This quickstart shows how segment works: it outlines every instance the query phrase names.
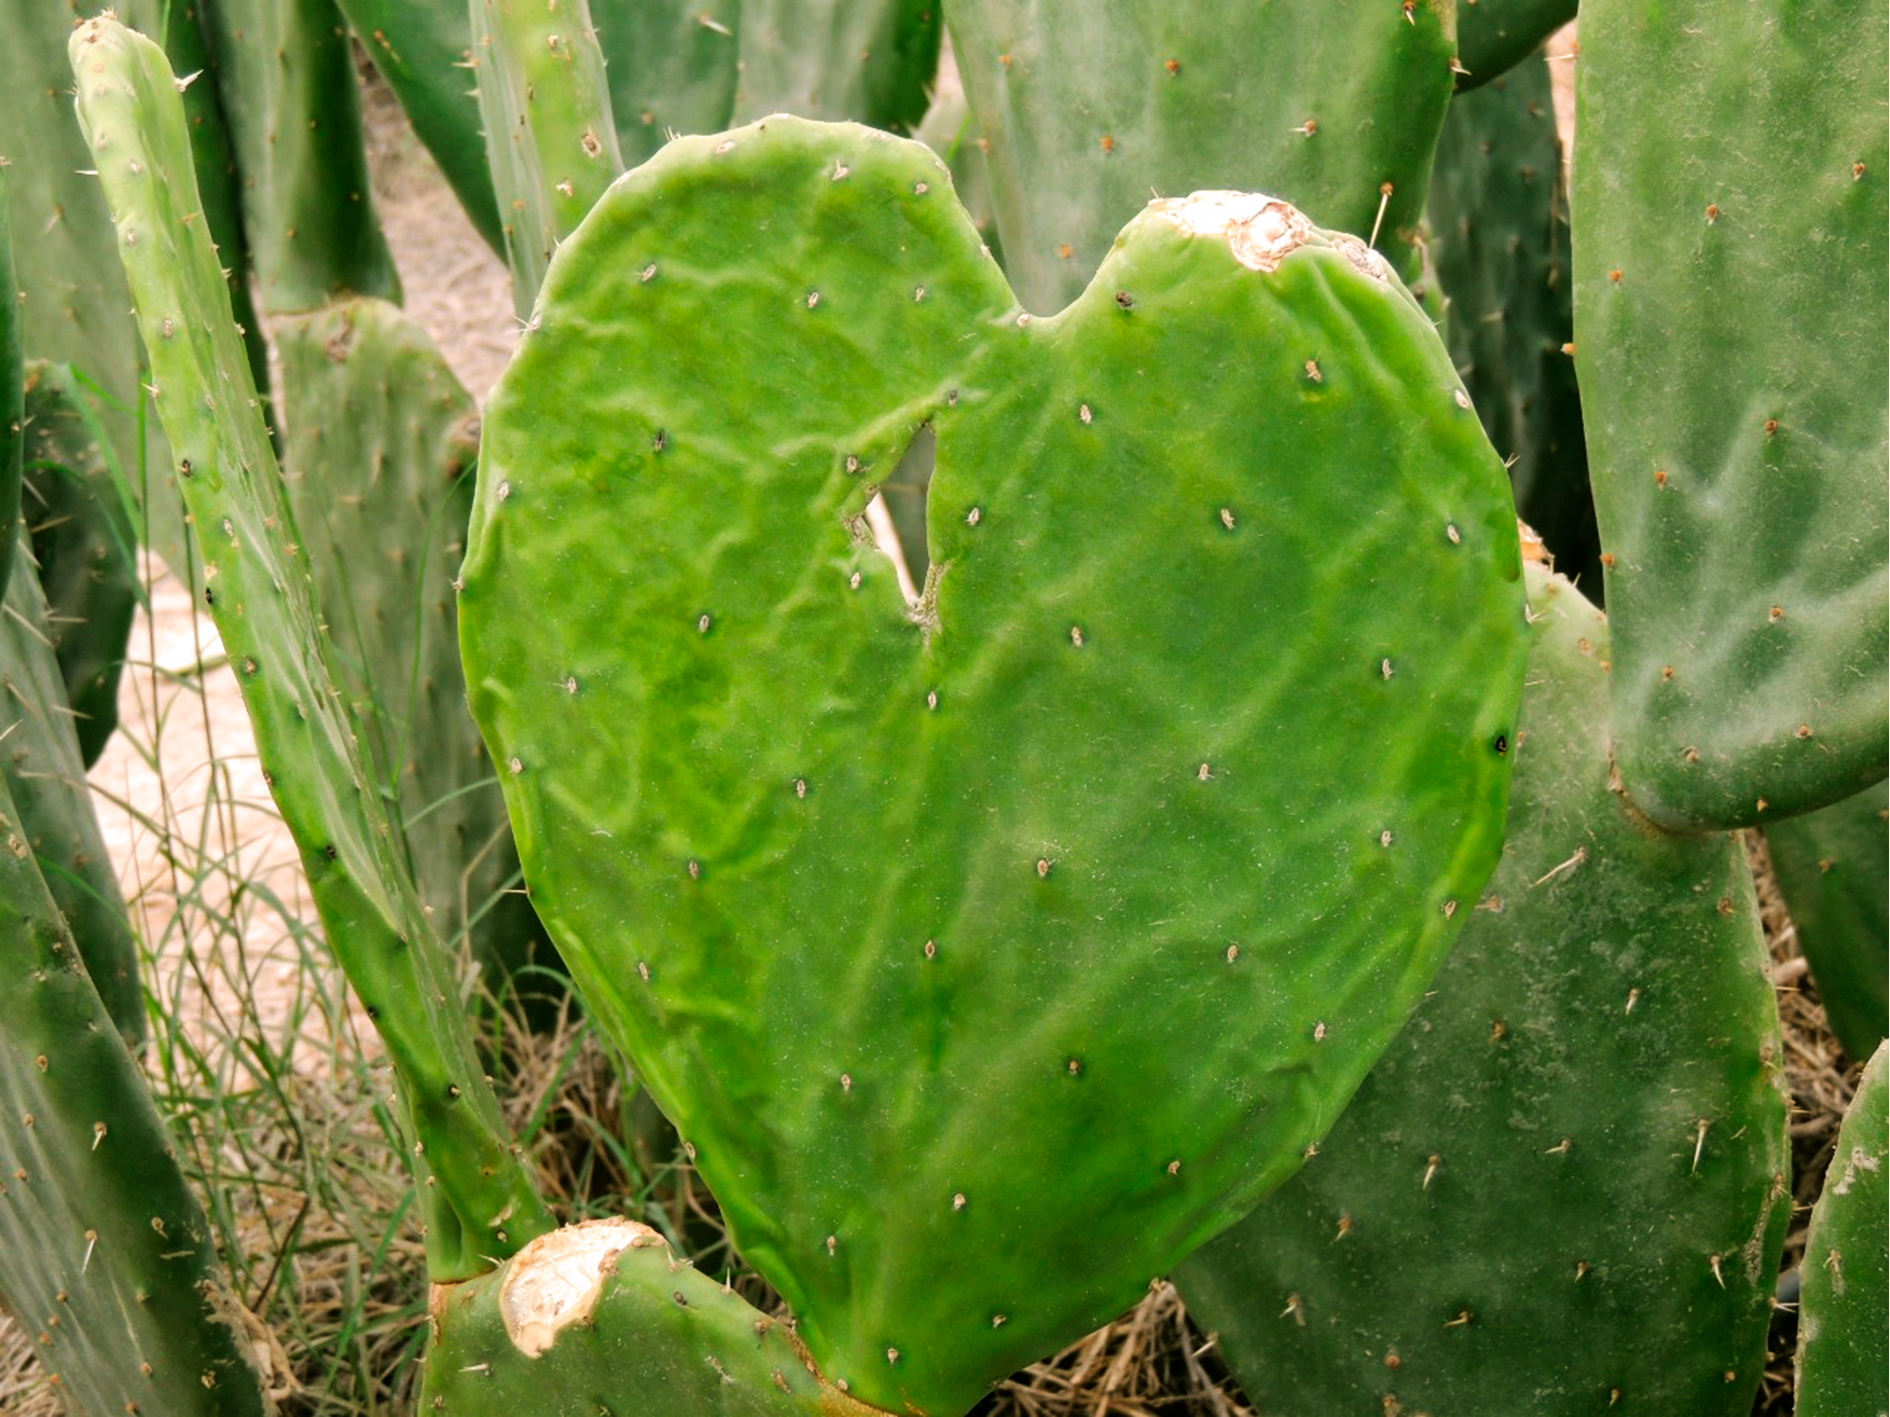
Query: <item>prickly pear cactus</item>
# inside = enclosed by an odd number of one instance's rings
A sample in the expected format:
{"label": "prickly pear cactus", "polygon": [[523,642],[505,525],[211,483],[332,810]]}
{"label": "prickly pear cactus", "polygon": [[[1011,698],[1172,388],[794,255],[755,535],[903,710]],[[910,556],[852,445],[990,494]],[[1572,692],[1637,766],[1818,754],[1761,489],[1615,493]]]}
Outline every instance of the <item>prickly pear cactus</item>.
{"label": "prickly pear cactus", "polygon": [[1776,876],[1832,1029],[1852,1060],[1869,1057],[1890,1030],[1890,788],[1881,782],[1852,799],[1767,828],[1766,839]]}
{"label": "prickly pear cactus", "polygon": [[1280,195],[1326,226],[1370,238],[1403,266],[1424,211],[1427,174],[1452,88],[1455,43],[1452,7],[1437,0],[1389,0],[1335,6],[1323,0],[1289,0],[1258,7],[1240,0],[1170,4],[1163,0],[1116,0],[1088,5],[1079,20],[1054,0],[953,0],[946,15],[980,143],[986,146],[1007,271],[1027,309],[1055,312],[1084,288],[1121,226],[1155,193],[1172,197],[1196,188],[1249,187]]}
{"label": "prickly pear cactus", "polygon": [[148,1091],[79,959],[79,950],[35,863],[5,777],[0,777],[0,961],[8,986],[0,991],[0,1298],[37,1343],[34,1352],[77,1413],[191,1417],[257,1417],[269,1410],[249,1358],[249,1339],[199,1206],[173,1158],[171,1143]]}
{"label": "prickly pear cactus", "polygon": [[528,316],[553,250],[576,226],[623,168],[605,76],[605,64],[586,0],[568,0],[563,9],[534,0],[472,0],[472,62],[490,172],[501,215],[505,254],[513,279],[515,305],[521,318]]}
{"label": "prickly pear cactus", "polygon": [[1478,87],[1495,80],[1525,60],[1553,32],[1577,17],[1577,0],[1458,0],[1456,7],[1460,90]]}
{"label": "prickly pear cactus", "polygon": [[471,59],[468,5],[441,0],[337,0],[340,8],[383,79],[394,91],[417,137],[431,153],[473,224],[495,252],[504,255],[502,226],[480,124],[477,94],[464,73]]}
{"label": "prickly pear cactus", "polygon": [[1885,1046],[1879,1046],[1864,1071],[1839,1133],[1823,1191],[1811,1218],[1804,1258],[1794,1404],[1797,1417],[1879,1417],[1890,1408],[1886,1371],[1890,1369],[1885,1317],[1890,1291],[1890,1225],[1886,1224],[1890,1175],[1890,1109]]}
{"label": "prickly pear cactus", "polygon": [[[994,1380],[1108,1317],[1297,1166],[1424,987],[1496,856],[1522,644],[1516,541],[1501,473],[1433,329],[1377,255],[1269,198],[1220,192],[1154,204],[1126,230],[1083,300],[1052,321],[1022,312],[926,148],[856,127],[782,118],[671,146],[620,181],[554,261],[534,326],[488,407],[460,623],[472,703],[500,771],[533,900],[598,1017],[676,1124],[750,1261],[786,1296],[825,1375],[890,1411],[961,1412]],[[924,424],[937,435],[925,592],[909,604],[864,528],[872,492]]]}
{"label": "prickly pear cactus", "polygon": [[10,785],[15,829],[38,865],[108,1015],[127,1041],[136,1046],[146,1034],[136,943],[92,802],[59,662],[51,645],[59,633],[37,580],[28,545],[22,540],[0,610],[0,776]]}
{"label": "prickly pear cactus", "polygon": [[1890,291],[1890,142],[1880,105],[1890,32],[1843,0],[1760,0],[1730,7],[1710,0],[1595,0],[1583,8],[1578,121],[1582,154],[1575,166],[1574,263],[1577,361],[1615,642],[1612,706],[1616,754],[1629,796],[1645,814],[1676,830],[1761,824],[1843,799],[1885,776],[1890,760],[1890,699],[1884,692],[1888,640],[1885,382],[1890,381],[1883,315]]}
{"label": "prickly pear cactus", "polygon": [[352,50],[345,24],[334,0],[219,0],[207,10],[214,24],[218,64],[214,74],[230,119],[243,180],[244,220],[264,308],[271,313],[309,310],[344,292],[398,299],[398,277],[372,208]]}
{"label": "prickly pear cactus", "polygon": [[117,695],[135,610],[143,592],[137,575],[135,522],[122,469],[117,466],[102,424],[86,400],[82,383],[71,366],[32,363],[26,376],[26,469],[23,511],[49,613],[45,632],[56,654],[82,758],[88,768],[103,750],[118,722]]}
{"label": "prickly pear cactus", "polygon": [[468,942],[494,987],[530,987],[520,969],[557,964],[526,898],[511,892],[519,869],[492,765],[466,709],[454,594],[472,500],[478,412],[429,337],[397,308],[379,300],[354,299],[276,322],[282,361],[285,489],[317,587],[341,676],[361,718],[373,762],[399,804],[416,884],[440,934],[455,947]]}
{"label": "prickly pear cactus", "polygon": [[15,546],[22,485],[24,430],[24,377],[19,301],[11,294],[15,289],[5,169],[0,167],[0,595],[8,583]]}
{"label": "prickly pear cactus", "polygon": [[1430,190],[1431,251],[1448,305],[1447,342],[1493,445],[1509,464],[1519,516],[1541,535],[1562,572],[1591,591],[1599,581],[1601,568],[1573,360],[1568,208],[1548,65],[1538,53],[1475,92],[1454,97],[1440,137]]}
{"label": "prickly pear cactus", "polygon": [[430,1273],[443,1281],[478,1274],[552,1225],[502,1117],[474,1045],[452,967],[415,892],[395,823],[366,764],[356,721],[338,689],[307,564],[303,559],[215,254],[205,233],[175,77],[158,47],[105,16],[74,29],[69,44],[81,125],[98,166],[152,366],[157,408],[176,455],[176,480],[201,537],[205,598],[238,678],[274,800],[298,848],[328,943],[378,1029],[398,1081],[402,1115],[413,1147]]}
{"label": "prickly pear cactus", "polygon": [[1606,711],[1608,626],[1568,581],[1530,565],[1531,646],[1505,855],[1434,988],[1305,1169],[1176,1275],[1193,1316],[1212,1332],[1250,1399],[1270,1415],[1366,1412],[1747,1414],[1762,1367],[1771,1296],[1789,1205],[1780,1033],[1744,852],[1728,837],[1678,837],[1652,830],[1610,789]]}
{"label": "prickly pear cactus", "polygon": [[593,1220],[546,1234],[487,1276],[432,1291],[432,1331],[420,1407],[452,1413],[510,1409],[530,1413],[660,1412],[702,1417],[877,1417],[878,1409],[864,1406],[819,1377],[788,1321],[774,1320],[673,1255],[657,1232],[628,1220]]}

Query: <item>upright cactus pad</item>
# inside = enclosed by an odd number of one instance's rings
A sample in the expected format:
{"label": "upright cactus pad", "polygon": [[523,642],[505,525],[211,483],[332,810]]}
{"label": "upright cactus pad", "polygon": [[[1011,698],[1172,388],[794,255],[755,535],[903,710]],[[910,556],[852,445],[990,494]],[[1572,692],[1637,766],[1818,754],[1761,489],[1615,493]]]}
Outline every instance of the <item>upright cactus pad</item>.
{"label": "upright cactus pad", "polygon": [[[889,1411],[962,1412],[994,1380],[1105,1319],[1297,1167],[1424,988],[1497,855],[1523,638],[1516,541],[1502,474],[1430,323],[1375,254],[1269,198],[1222,192],[1153,204],[1124,233],[1084,299],[1051,321],[1021,312],[928,149],[856,127],[782,118],[671,146],[617,184],[553,262],[534,326],[489,405],[460,619],[471,697],[504,785],[532,896],[590,1004],[679,1129],[748,1259],[784,1293],[825,1375]],[[926,591],[910,605],[864,528],[867,502],[923,423],[937,434]]]}
{"label": "upright cactus pad", "polygon": [[282,362],[286,489],[317,588],[341,677],[364,726],[372,761],[398,801],[416,884],[439,933],[456,946],[468,940],[495,988],[505,987],[527,963],[557,964],[527,899],[512,892],[519,867],[492,765],[466,707],[454,594],[472,501],[478,431],[477,410],[426,333],[392,304],[357,298],[276,323]]}
{"label": "upright cactus pad", "polygon": [[422,1409],[453,1413],[512,1411],[539,1414],[645,1413],[700,1417],[880,1417],[819,1377],[787,1322],[772,1319],[672,1254],[657,1232],[628,1220],[600,1220],[569,1226],[541,1237],[491,1274],[432,1292],[433,1339],[426,1362]]}
{"label": "upright cactus pad", "polygon": [[19,301],[12,293],[15,288],[5,170],[0,167],[0,595],[8,582],[15,545],[22,484],[24,429],[24,374]]}
{"label": "upright cactus pad", "polygon": [[398,298],[398,277],[372,207],[352,50],[346,26],[334,0],[219,0],[207,10],[216,28],[216,78],[229,119],[242,178],[244,221],[264,308],[272,313],[309,310],[344,292]]}
{"label": "upright cactus pad", "polygon": [[145,1026],[137,947],[92,801],[63,675],[52,644],[59,634],[38,581],[27,544],[22,540],[0,608],[0,777],[10,785],[16,831],[31,853],[70,932],[103,1006],[118,1030],[134,1045],[144,1040]]}
{"label": "upright cactus pad", "polygon": [[1765,832],[1772,864],[1830,1025],[1852,1060],[1869,1057],[1890,1031],[1890,786],[1880,782],[1852,799],[1772,826]]}
{"label": "upright cactus pad", "polygon": [[1334,5],[1325,0],[1279,0],[1259,7],[1244,0],[1113,0],[1085,5],[1080,18],[1055,0],[952,0],[946,15],[980,142],[987,150],[1008,272],[1027,308],[1048,314],[1081,292],[1122,224],[1155,193],[1173,197],[1197,188],[1248,187],[1278,194],[1326,225],[1405,253],[1422,217],[1433,151],[1452,89],[1455,42],[1451,6],[1438,0],[1388,0]]}
{"label": "upright cactus pad", "polygon": [[1759,0],[1730,6],[1710,0],[1594,0],[1583,8],[1574,211],[1574,260],[1577,363],[1615,640],[1613,719],[1616,754],[1629,797],[1654,820],[1682,830],[1759,824],[1841,800],[1885,776],[1890,759],[1890,697],[1885,696],[1887,608],[1886,387],[1890,374],[1883,315],[1890,293],[1890,139],[1883,116],[1883,77],[1890,59],[1887,25],[1844,0]]}
{"label": "upright cactus pad", "polygon": [[1430,191],[1431,245],[1440,285],[1449,303],[1447,342],[1493,444],[1509,465],[1519,515],[1542,536],[1561,571],[1592,589],[1601,571],[1575,372],[1568,348],[1573,337],[1567,196],[1548,65],[1539,53],[1477,91],[1454,98],[1440,138]]}
{"label": "upright cactus pad", "polygon": [[1762,1367],[1771,1296],[1789,1203],[1780,1033],[1748,869],[1736,841],[1652,832],[1610,788],[1606,725],[1607,624],[1567,581],[1531,566],[1532,641],[1504,858],[1431,993],[1305,1169],[1176,1276],[1193,1315],[1212,1331],[1250,1398],[1270,1417],[1378,1412],[1572,1417],[1604,1413],[1745,1417]]}
{"label": "upright cactus pad", "polygon": [[249,1339],[198,1203],[184,1180],[152,1098],[78,957],[79,951],[37,868],[5,778],[0,776],[0,961],[7,983],[0,991],[0,1295],[26,1332],[37,1337],[35,1352],[76,1413],[169,1417],[259,1417],[268,1409],[248,1357]]}
{"label": "upright cactus pad", "polygon": [[1880,1045],[1863,1073],[1839,1133],[1823,1191],[1814,1210],[1806,1242],[1796,1361],[1795,1410],[1797,1417],[1878,1417],[1890,1407],[1890,1342],[1886,1341],[1886,1308],[1890,1298],[1890,1096],[1886,1048]]}
{"label": "upright cactus pad", "polygon": [[236,672],[274,800],[298,848],[327,940],[385,1043],[414,1147],[431,1272],[442,1280],[478,1274],[552,1225],[519,1158],[476,1053],[452,968],[415,893],[394,822],[367,767],[353,715],[337,688],[317,604],[214,252],[204,231],[176,81],[160,49],[106,17],[80,25],[69,40],[80,122],[96,160],[152,365],[157,407],[176,455],[176,479],[201,537],[205,600]]}
{"label": "upright cactus pad", "polygon": [[138,579],[136,528],[121,469],[110,455],[102,425],[89,406],[81,382],[71,366],[33,363],[26,376],[26,470],[22,509],[50,615],[45,632],[56,654],[84,764],[94,763],[118,724],[117,698],[132,622],[143,590]]}
{"label": "upright cactus pad", "polygon": [[1457,0],[1456,15],[1459,60],[1463,71],[1459,78],[1459,89],[1471,89],[1493,81],[1524,61],[1550,34],[1576,17],[1578,0]]}

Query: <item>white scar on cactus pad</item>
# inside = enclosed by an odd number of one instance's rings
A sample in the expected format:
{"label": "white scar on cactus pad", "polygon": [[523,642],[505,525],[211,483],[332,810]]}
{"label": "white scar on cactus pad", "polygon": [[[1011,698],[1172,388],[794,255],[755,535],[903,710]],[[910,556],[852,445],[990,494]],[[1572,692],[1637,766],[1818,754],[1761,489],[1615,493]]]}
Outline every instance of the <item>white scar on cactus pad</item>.
{"label": "white scar on cactus pad", "polygon": [[510,1340],[526,1357],[537,1357],[550,1348],[564,1327],[590,1319],[607,1278],[614,1272],[616,1256],[627,1248],[665,1244],[659,1233],[647,1226],[617,1217],[570,1225],[536,1238],[513,1257],[501,1291],[500,1310]]}
{"label": "white scar on cactus pad", "polygon": [[[1315,232],[1315,227],[1299,210],[1286,201],[1259,193],[1231,191],[1198,191],[1185,198],[1155,198],[1148,205],[1149,211],[1174,223],[1190,235],[1219,237],[1225,240],[1236,260],[1250,269],[1271,273]],[[1389,278],[1383,258],[1363,240],[1335,231],[1326,238],[1363,273],[1382,282]]]}

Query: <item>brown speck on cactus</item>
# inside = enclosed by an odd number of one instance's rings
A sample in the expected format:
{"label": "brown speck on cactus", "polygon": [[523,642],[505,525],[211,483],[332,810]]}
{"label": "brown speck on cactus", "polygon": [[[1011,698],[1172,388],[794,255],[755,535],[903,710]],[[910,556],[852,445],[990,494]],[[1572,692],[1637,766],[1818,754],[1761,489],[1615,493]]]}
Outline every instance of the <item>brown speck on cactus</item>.
{"label": "brown speck on cactus", "polygon": [[1114,298],[1118,307],[1126,311],[1134,306],[1134,299],[1127,291],[1119,290],[1115,294]]}
{"label": "brown speck on cactus", "polygon": [[833,1255],[837,1249],[837,1236],[830,1234],[825,1238],[825,1246],[829,1255]]}
{"label": "brown speck on cactus", "polygon": [[1084,646],[1085,640],[1081,627],[1073,625],[1070,629],[1069,635],[1073,646],[1080,648]]}
{"label": "brown speck on cactus", "polygon": [[1178,74],[1181,68],[1180,61],[1176,58],[1172,57],[1165,61],[1164,66],[1167,73],[1172,76]]}
{"label": "brown speck on cactus", "polygon": [[1450,899],[1445,901],[1442,908],[1442,912],[1446,919],[1453,919],[1460,905],[1456,899]]}
{"label": "brown speck on cactus", "polygon": [[1673,680],[1675,673],[1673,666],[1669,665],[1664,665],[1661,671],[1661,678],[1663,682],[1669,682]]}
{"label": "brown speck on cactus", "polygon": [[1074,257],[1074,248],[1068,242],[1059,244],[1056,249],[1059,259],[1068,260]]}
{"label": "brown speck on cactus", "polygon": [[1103,153],[1107,154],[1114,153],[1116,146],[1116,142],[1112,135],[1106,134],[1099,139],[1099,144]]}
{"label": "brown speck on cactus", "polygon": [[1318,130],[1317,119],[1309,118],[1303,123],[1289,130],[1309,138],[1317,134]]}
{"label": "brown speck on cactus", "polygon": [[687,862],[687,870],[688,874],[692,880],[699,879],[701,874],[701,866],[699,861],[695,858],[690,858]]}
{"label": "brown speck on cactus", "polygon": [[1094,415],[1091,408],[1086,402],[1079,406],[1078,414],[1081,422],[1087,425],[1092,424]]}
{"label": "brown speck on cactus", "polygon": [[666,449],[668,439],[667,430],[658,428],[652,436],[652,447],[653,451],[660,454]]}
{"label": "brown speck on cactus", "polygon": [[1351,1233],[1355,1225],[1349,1214],[1342,1212],[1338,1220],[1334,1240],[1336,1242],[1345,1238]]}
{"label": "brown speck on cactus", "polygon": [[1232,530],[1235,526],[1235,517],[1230,508],[1224,507],[1219,510],[1219,519],[1225,530]]}
{"label": "brown speck on cactus", "polygon": [[839,1081],[843,1092],[850,1092],[853,1085],[853,1080],[850,1073],[842,1072],[839,1077]]}
{"label": "brown speck on cactus", "polygon": [[1227,949],[1225,957],[1228,964],[1233,964],[1238,961],[1240,950],[1238,944],[1230,944]]}
{"label": "brown speck on cactus", "polygon": [[928,960],[935,959],[937,954],[937,948],[935,940],[927,940],[923,947],[923,955]]}
{"label": "brown speck on cactus", "polygon": [[1614,284],[1619,285],[1623,279],[1623,273],[1622,269],[1617,267],[1610,270],[1608,276],[1609,281]]}
{"label": "brown speck on cactus", "polygon": [[1035,866],[1036,872],[1040,879],[1047,878],[1054,864],[1047,858],[1039,858]]}
{"label": "brown speck on cactus", "polygon": [[1070,1077],[1076,1077],[1081,1074],[1083,1067],[1082,1061],[1078,1058],[1072,1057],[1067,1060],[1066,1071]]}
{"label": "brown speck on cactus", "polygon": [[952,1198],[952,1209],[955,1211],[962,1211],[967,1205],[967,1198],[963,1192],[956,1192]]}
{"label": "brown speck on cactus", "polygon": [[1770,436],[1776,433],[1779,427],[1779,421],[1774,418],[1768,418],[1763,425],[1763,430],[1766,435]]}
{"label": "brown speck on cactus", "polygon": [[1427,1189],[1441,1165],[1441,1158],[1439,1154],[1432,1153],[1428,1158],[1421,1184],[1421,1189]]}
{"label": "brown speck on cactus", "polygon": [[1303,366],[1304,372],[1309,381],[1319,383],[1323,381],[1323,376],[1318,364],[1315,359],[1307,359]]}
{"label": "brown speck on cactus", "polygon": [[1809,740],[1813,735],[1812,730],[1808,724],[1801,723],[1795,731],[1794,736],[1799,740]]}
{"label": "brown speck on cactus", "polygon": [[1177,1176],[1181,1168],[1181,1163],[1179,1159],[1172,1159],[1165,1168],[1168,1175],[1173,1176]]}
{"label": "brown speck on cactus", "polygon": [[993,1315],[991,1322],[991,1326],[995,1329],[1003,1326],[1008,1320],[1008,1315],[1002,1313],[998,1313]]}
{"label": "brown speck on cactus", "polygon": [[1867,170],[1866,164],[1860,161],[1853,164],[1851,168],[1851,174],[1854,181],[1861,180]]}
{"label": "brown speck on cactus", "polygon": [[1667,469],[1655,469],[1653,476],[1655,484],[1658,488],[1664,488],[1668,485],[1669,475]]}
{"label": "brown speck on cactus", "polygon": [[1709,203],[1705,210],[1705,217],[1708,224],[1715,224],[1720,216],[1720,208],[1715,204]]}

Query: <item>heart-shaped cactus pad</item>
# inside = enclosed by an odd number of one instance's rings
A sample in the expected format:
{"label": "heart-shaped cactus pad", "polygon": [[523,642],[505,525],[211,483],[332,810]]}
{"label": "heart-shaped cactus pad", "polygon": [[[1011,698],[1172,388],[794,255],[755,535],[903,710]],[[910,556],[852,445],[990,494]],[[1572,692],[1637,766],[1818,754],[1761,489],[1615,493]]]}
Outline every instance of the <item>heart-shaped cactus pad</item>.
{"label": "heart-shaped cactus pad", "polygon": [[[1377,256],[1275,200],[1230,192],[1153,203],[1127,227],[1084,296],[1052,319],[1023,313],[928,149],[857,127],[774,118],[719,136],[678,140],[616,184],[556,256],[522,346],[489,404],[460,615],[471,700],[502,780],[531,894],[596,1018],[679,1129],[746,1259],[782,1292],[825,1375],[881,1408],[955,1417],[997,1379],[1106,1320],[1300,1165],[1423,992],[1499,854],[1525,638],[1518,543],[1507,484],[1436,332]],[[924,424],[936,437],[924,592],[910,601],[870,528],[869,500]]]}

